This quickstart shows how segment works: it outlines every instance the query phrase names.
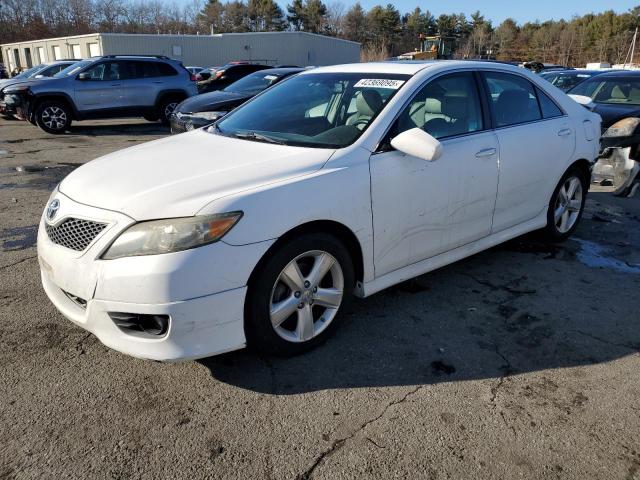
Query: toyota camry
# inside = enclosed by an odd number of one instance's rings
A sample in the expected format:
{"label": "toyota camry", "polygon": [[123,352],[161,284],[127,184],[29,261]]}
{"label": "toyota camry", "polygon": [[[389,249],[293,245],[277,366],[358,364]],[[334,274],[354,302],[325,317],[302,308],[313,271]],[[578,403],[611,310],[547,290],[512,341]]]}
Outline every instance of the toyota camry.
{"label": "toyota camry", "polygon": [[600,118],[545,81],[522,69],[498,63],[447,61],[443,62],[383,62],[324,67],[308,71],[268,89],[211,126],[112,153],[83,165],[57,185],[43,213],[38,234],[38,254],[43,287],[51,301],[72,322],[96,335],[106,346],[137,357],[166,361],[204,357],[248,346],[274,355],[296,355],[316,346],[336,330],[351,296],[366,297],[388,287],[456,261],[530,231],[539,230],[551,241],[565,240],[575,229],[583,212],[593,161],[598,157]]}

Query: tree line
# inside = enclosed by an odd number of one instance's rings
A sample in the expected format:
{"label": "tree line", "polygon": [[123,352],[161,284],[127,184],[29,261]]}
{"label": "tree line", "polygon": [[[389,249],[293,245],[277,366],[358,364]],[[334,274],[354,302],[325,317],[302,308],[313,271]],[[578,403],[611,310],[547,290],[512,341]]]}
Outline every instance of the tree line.
{"label": "tree line", "polygon": [[323,34],[361,42],[363,46],[363,59],[378,59],[410,52],[419,47],[419,35],[443,35],[455,39],[455,58],[494,58],[500,60],[534,60],[581,67],[588,62],[622,63],[627,55],[634,29],[640,25],[640,5],[620,14],[611,11],[574,17],[567,20],[519,23],[509,17],[497,26],[478,11],[468,16],[463,13],[436,15],[417,7],[411,12],[402,13],[393,4],[377,5],[366,11],[359,2],[348,8],[339,1],[327,4],[320,0],[292,0],[284,10],[273,0],[196,0],[180,5],[164,0],[0,0],[0,43],[97,32],[209,34],[213,33],[275,31],[290,30]]}

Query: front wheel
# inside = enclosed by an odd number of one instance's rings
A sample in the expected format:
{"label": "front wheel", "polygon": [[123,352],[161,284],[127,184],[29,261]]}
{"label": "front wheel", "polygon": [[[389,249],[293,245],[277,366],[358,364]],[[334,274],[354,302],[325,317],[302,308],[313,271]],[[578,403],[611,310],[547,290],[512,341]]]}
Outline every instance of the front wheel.
{"label": "front wheel", "polygon": [[62,134],[68,129],[71,124],[71,119],[72,113],[69,107],[64,103],[56,101],[45,101],[37,107],[34,115],[36,124],[43,130],[48,133],[55,134]]}
{"label": "front wheel", "polygon": [[159,111],[158,109],[159,117],[160,121],[165,125],[170,125],[170,118],[174,111],[177,106],[180,102],[177,98],[169,98],[168,99],[162,100],[159,106]]}
{"label": "front wheel", "polygon": [[266,353],[284,356],[296,355],[312,349],[327,338],[337,326],[340,315],[349,301],[355,284],[353,265],[348,251],[337,238],[325,234],[306,234],[283,244],[274,254],[270,255],[250,285],[245,304],[245,329],[248,345]]}
{"label": "front wheel", "polygon": [[588,175],[578,168],[571,168],[564,175],[555,189],[549,204],[547,216],[547,224],[543,232],[546,238],[551,241],[564,241],[571,235],[576,228],[583,213],[589,186]]}

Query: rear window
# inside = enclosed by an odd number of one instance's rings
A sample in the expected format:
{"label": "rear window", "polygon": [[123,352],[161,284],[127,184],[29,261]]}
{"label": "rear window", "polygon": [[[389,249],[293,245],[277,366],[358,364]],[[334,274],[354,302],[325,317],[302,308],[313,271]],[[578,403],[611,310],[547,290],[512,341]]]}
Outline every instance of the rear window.
{"label": "rear window", "polygon": [[534,86],[526,79],[516,75],[504,73],[490,72],[485,72],[485,76],[489,91],[496,123],[497,127],[501,127],[520,124],[538,120],[542,118],[535,91]]}

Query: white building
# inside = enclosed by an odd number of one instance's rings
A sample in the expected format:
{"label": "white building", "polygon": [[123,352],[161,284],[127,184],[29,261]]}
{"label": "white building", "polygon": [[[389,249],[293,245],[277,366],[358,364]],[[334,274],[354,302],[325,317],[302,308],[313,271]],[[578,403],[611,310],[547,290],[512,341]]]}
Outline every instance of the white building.
{"label": "white building", "polygon": [[187,35],[99,33],[20,42],[0,45],[0,49],[5,65],[12,69],[17,66],[25,68],[44,62],[68,58],[85,58],[102,55],[134,54],[163,55],[182,61],[185,66],[196,65],[205,67],[222,65],[230,61],[244,60],[273,65],[282,65],[317,66],[358,62],[360,58],[360,43],[304,32],[252,32],[248,33],[227,33],[211,35]]}

